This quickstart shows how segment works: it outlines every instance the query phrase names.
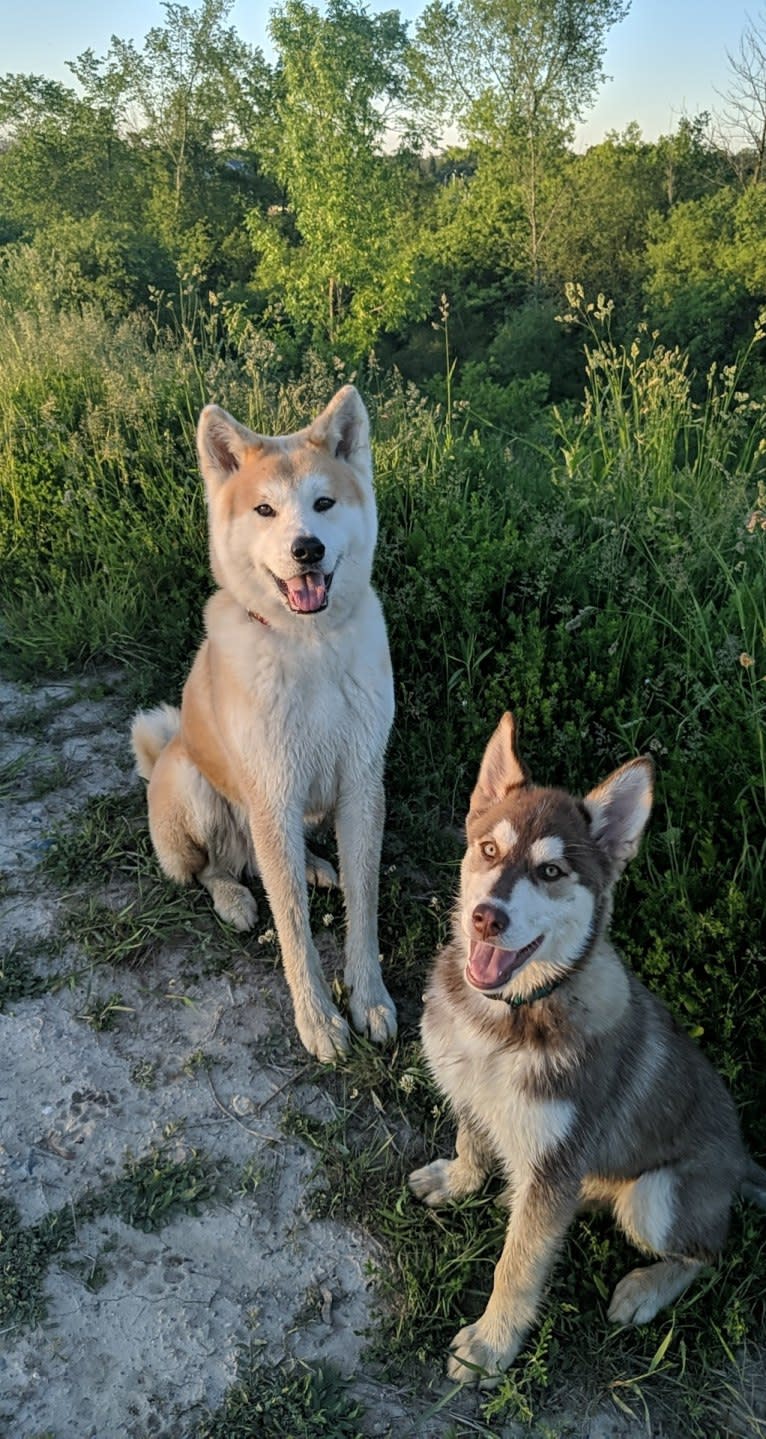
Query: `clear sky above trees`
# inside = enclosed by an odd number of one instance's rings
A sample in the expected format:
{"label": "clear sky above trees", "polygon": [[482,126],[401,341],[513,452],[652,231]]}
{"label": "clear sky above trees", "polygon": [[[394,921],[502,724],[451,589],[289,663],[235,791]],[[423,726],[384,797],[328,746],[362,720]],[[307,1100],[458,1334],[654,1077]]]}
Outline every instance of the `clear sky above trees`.
{"label": "clear sky above trees", "polygon": [[[727,87],[726,50],[735,51],[748,14],[757,13],[757,7],[735,0],[634,0],[627,18],[609,34],[604,63],[605,72],[614,78],[603,86],[592,111],[578,131],[578,146],[597,142],[609,129],[622,129],[635,119],[648,139],[674,129],[681,114],[693,115],[704,109],[721,109],[717,92]],[[71,82],[65,62],[91,46],[97,55],[107,52],[112,33],[139,41],[151,26],[162,23],[160,0],[114,0],[106,7],[101,0],[72,0],[65,6],[58,0],[27,0],[23,7],[0,6],[0,72],[17,71],[40,73]],[[256,0],[237,0],[229,18],[245,42],[268,48],[267,26],[271,6]],[[403,0],[397,7],[405,20],[414,20],[424,7],[420,0]],[[373,14],[392,7],[389,0],[370,0]]]}

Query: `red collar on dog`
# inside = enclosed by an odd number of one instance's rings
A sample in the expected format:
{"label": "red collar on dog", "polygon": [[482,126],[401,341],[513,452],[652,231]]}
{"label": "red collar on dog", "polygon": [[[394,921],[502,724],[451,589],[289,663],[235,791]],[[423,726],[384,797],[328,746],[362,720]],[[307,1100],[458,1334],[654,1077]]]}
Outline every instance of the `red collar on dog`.
{"label": "red collar on dog", "polygon": [[251,610],[247,610],[247,617],[252,621],[257,621],[269,628],[269,622],[261,615]]}

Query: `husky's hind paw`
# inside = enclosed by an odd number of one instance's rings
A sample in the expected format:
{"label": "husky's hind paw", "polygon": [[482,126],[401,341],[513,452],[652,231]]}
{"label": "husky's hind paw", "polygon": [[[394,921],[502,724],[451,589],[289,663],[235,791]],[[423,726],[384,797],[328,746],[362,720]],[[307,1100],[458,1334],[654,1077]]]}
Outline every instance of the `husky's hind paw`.
{"label": "husky's hind paw", "polygon": [[616,1286],[608,1310],[608,1318],[611,1322],[622,1325],[635,1324],[639,1325],[650,1322],[663,1307],[678,1298],[692,1281],[702,1266],[699,1261],[688,1259],[668,1259],[649,1266],[635,1269],[623,1277]]}

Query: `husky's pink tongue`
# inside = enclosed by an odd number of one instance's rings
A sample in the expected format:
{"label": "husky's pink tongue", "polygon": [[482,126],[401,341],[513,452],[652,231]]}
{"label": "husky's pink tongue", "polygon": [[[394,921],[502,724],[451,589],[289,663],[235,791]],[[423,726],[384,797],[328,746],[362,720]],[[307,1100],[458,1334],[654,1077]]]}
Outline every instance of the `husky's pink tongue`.
{"label": "husky's pink tongue", "polygon": [[518,951],[497,948],[482,942],[475,942],[471,944],[466,976],[474,986],[480,989],[489,990],[497,988],[507,983],[514,973],[538,947],[543,937],[539,938]]}
{"label": "husky's pink tongue", "polygon": [[308,572],[285,581],[288,603],[293,610],[300,613],[312,613],[321,609],[326,601],[326,590],[325,577],[319,572]]}

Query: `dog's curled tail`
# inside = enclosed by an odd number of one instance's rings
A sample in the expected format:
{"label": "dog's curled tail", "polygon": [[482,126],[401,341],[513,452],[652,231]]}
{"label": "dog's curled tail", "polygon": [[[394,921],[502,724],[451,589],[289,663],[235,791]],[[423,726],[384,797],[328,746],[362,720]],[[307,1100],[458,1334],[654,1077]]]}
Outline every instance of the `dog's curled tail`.
{"label": "dog's curled tail", "polygon": [[179,708],[163,704],[149,711],[140,711],[135,715],[131,727],[131,742],[136,761],[136,767],[141,777],[148,781],[161,752],[180,729],[181,714]]}
{"label": "dog's curled tail", "polygon": [[740,1192],[744,1197],[762,1208],[766,1210],[766,1170],[754,1161],[750,1160],[746,1174],[741,1186]]}

